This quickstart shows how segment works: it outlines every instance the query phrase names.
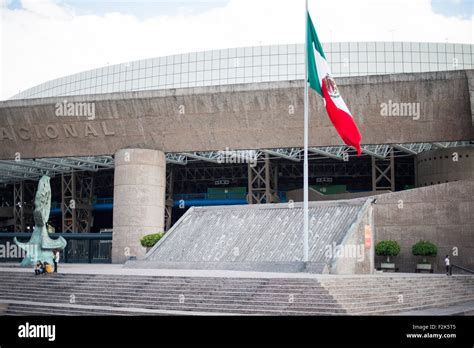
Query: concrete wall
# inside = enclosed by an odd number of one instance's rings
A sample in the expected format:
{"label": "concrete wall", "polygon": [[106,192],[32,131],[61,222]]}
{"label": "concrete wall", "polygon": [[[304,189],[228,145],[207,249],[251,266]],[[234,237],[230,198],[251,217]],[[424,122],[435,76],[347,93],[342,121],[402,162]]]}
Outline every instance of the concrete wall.
{"label": "concrete wall", "polygon": [[126,262],[132,255],[138,259],[144,258],[146,249],[140,245],[140,239],[145,235],[164,231],[164,215],[166,168],[166,162],[164,153],[160,151],[143,149],[125,149],[117,152],[115,156],[114,194],[113,225],[112,262],[117,263]]}
{"label": "concrete wall", "polygon": [[474,147],[464,147],[458,148],[438,149],[421,153],[416,157],[417,171],[417,186],[425,186],[460,180],[474,180]]}
{"label": "concrete wall", "polygon": [[[33,158],[63,156],[110,155],[123,148],[148,148],[171,152],[202,151],[232,149],[250,149],[296,147],[303,147],[303,81],[281,82],[137,92],[5,101],[0,103],[0,159],[12,159],[18,151],[23,158]],[[341,93],[358,123],[365,144],[406,143],[466,140],[474,138],[473,126],[472,95],[473,75],[470,70],[444,72],[403,74],[341,78],[337,80]],[[310,93],[310,146],[341,145],[341,141],[325,112],[322,100],[315,92]],[[381,116],[381,103],[420,103],[420,117]],[[95,117],[77,116],[56,116],[57,104],[64,102],[93,103],[95,110]]]}
{"label": "concrete wall", "polygon": [[[447,183],[381,195],[376,196],[377,200],[375,206],[375,242],[388,239],[400,241],[401,245],[401,254],[393,259],[401,271],[414,272],[416,264],[421,258],[412,256],[411,251],[412,245],[421,239],[429,240],[438,246],[438,255],[434,261],[436,272],[444,272],[444,256],[447,254],[451,255],[451,262],[474,270],[474,180]],[[376,257],[376,268],[383,259],[382,257]],[[459,256],[453,255],[453,248],[457,248]]]}
{"label": "concrete wall", "polygon": [[374,271],[374,227],[373,206],[370,200],[366,205],[366,209],[362,211],[358,219],[354,224],[340,245],[346,255],[334,258],[330,268],[330,274],[372,274]]}

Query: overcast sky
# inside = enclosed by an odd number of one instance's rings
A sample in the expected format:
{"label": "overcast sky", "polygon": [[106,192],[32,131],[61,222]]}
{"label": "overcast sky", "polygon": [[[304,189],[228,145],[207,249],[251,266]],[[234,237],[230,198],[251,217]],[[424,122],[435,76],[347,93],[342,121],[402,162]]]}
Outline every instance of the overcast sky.
{"label": "overcast sky", "polygon": [[[0,0],[0,100],[7,99],[18,92],[55,78],[102,66],[151,57],[205,50],[268,44],[299,43],[304,41],[304,0],[114,0]],[[311,14],[321,41],[407,41],[473,43],[473,0],[309,0]]]}

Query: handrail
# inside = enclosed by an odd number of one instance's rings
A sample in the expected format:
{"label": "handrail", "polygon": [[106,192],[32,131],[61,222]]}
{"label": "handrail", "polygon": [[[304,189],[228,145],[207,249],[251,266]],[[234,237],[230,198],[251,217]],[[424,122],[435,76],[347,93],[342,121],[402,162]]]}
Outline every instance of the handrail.
{"label": "handrail", "polygon": [[474,274],[474,271],[469,269],[465,268],[464,267],[453,264],[452,263],[451,267],[457,268],[464,271],[468,273]]}

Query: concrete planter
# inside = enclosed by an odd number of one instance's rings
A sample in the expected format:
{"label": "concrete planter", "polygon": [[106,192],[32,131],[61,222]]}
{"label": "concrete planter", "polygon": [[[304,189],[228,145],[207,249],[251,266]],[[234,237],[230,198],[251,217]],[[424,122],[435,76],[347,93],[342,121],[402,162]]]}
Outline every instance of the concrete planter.
{"label": "concrete planter", "polygon": [[416,267],[416,272],[421,272],[425,271],[428,272],[433,272],[433,268],[432,264],[429,264],[423,263],[421,264],[417,264]]}
{"label": "concrete planter", "polygon": [[396,271],[396,267],[394,263],[381,263],[381,270],[384,271]]}

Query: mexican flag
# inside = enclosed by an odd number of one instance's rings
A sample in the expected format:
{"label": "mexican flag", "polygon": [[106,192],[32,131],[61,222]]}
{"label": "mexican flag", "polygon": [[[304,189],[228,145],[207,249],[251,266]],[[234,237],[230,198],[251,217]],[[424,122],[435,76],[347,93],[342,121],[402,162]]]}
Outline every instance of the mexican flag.
{"label": "mexican flag", "polygon": [[361,146],[360,148],[361,137],[359,130],[351,114],[339,93],[338,89],[332,76],[321,44],[318,39],[316,32],[308,12],[307,44],[308,64],[308,76],[309,86],[324,98],[326,110],[332,122],[338,133],[346,145],[354,147],[358,152],[359,156],[361,153]]}

